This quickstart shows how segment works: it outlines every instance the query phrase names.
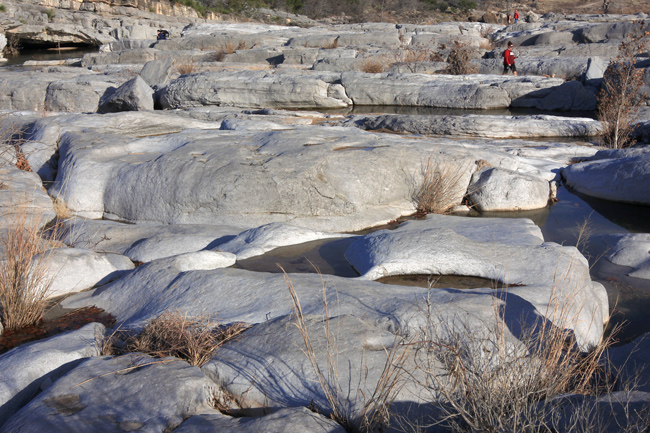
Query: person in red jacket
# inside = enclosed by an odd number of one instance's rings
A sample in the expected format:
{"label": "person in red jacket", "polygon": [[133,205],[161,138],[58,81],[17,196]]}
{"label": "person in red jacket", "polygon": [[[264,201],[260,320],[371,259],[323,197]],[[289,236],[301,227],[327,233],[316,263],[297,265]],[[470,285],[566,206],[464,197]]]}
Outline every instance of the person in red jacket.
{"label": "person in red jacket", "polygon": [[514,13],[514,20],[515,24],[517,23],[519,18],[519,14],[517,10],[515,10]]}
{"label": "person in red jacket", "polygon": [[504,68],[503,75],[507,74],[508,70],[512,70],[514,76],[517,76],[517,72],[515,62],[516,57],[512,51],[513,47],[513,42],[509,41],[506,49],[503,54],[504,60],[503,65],[504,63]]}

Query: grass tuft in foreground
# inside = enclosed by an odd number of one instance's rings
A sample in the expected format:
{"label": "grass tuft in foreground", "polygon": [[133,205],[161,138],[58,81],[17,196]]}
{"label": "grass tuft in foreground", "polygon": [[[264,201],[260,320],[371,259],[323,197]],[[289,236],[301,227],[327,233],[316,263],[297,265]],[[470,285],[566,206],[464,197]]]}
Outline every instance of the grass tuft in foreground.
{"label": "grass tuft in foreground", "polygon": [[466,185],[463,185],[463,179],[466,172],[464,165],[449,161],[440,162],[430,157],[426,162],[422,164],[421,173],[422,179],[416,191],[412,194],[412,198],[415,204],[419,214],[426,214],[431,213],[446,214],[455,206],[459,204],[462,197],[466,189]]}
{"label": "grass tuft in foreground", "polygon": [[240,335],[248,327],[242,323],[224,325],[216,321],[209,315],[195,316],[190,316],[174,309],[164,313],[150,321],[139,334],[118,329],[103,342],[101,350],[103,355],[119,355],[132,352],[140,352],[156,357],[162,358],[170,356],[182,359],[192,365],[200,367],[209,361],[217,348]]}
{"label": "grass tuft in foreground", "polygon": [[0,262],[0,316],[5,330],[14,330],[35,324],[42,318],[46,308],[46,299],[53,279],[48,272],[48,265],[51,257],[46,251],[48,247],[47,242],[41,236],[41,220],[30,215],[27,206],[23,206],[14,215],[10,216],[13,220],[0,239],[0,248],[3,258]]}

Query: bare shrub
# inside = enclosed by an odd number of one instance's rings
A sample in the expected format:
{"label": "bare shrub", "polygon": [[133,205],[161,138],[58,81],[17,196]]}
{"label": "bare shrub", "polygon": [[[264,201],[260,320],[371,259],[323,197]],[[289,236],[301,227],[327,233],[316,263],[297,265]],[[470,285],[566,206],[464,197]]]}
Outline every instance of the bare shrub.
{"label": "bare shrub", "polygon": [[178,73],[182,75],[189,74],[195,72],[196,69],[194,61],[191,61],[191,60],[186,63],[181,64],[177,65],[177,69]]}
{"label": "bare shrub", "polygon": [[420,45],[412,46],[402,47],[395,50],[388,61],[389,65],[396,65],[394,64],[404,65],[412,72],[416,72],[417,64],[427,62],[442,61],[442,59],[437,51],[431,48]]}
{"label": "bare shrub", "polygon": [[[285,279],[292,301],[292,310],[294,318],[294,323],[303,338],[304,347],[303,351],[309,360],[316,374],[319,384],[327,400],[332,419],[339,423],[349,432],[368,433],[382,430],[390,423],[390,407],[394,401],[402,385],[402,375],[404,363],[407,359],[406,343],[397,335],[391,348],[384,348],[387,357],[379,380],[373,389],[369,391],[365,389],[366,383],[360,383],[355,395],[357,399],[362,398],[360,411],[353,409],[355,401],[347,401],[351,394],[344,392],[339,375],[339,356],[338,335],[330,324],[330,315],[325,283],[322,286],[322,299],[324,319],[325,342],[319,342],[315,345],[309,333],[299,298],[290,279],[285,271]],[[326,365],[321,365],[317,351],[319,347],[326,351]],[[367,367],[362,365],[361,376],[367,376]]]}
{"label": "bare shrub", "polygon": [[368,73],[381,73],[385,71],[387,65],[384,59],[377,57],[367,58],[362,62],[360,66],[360,71]]}
{"label": "bare shrub", "polygon": [[62,196],[57,196],[53,201],[53,208],[56,214],[58,220],[62,220],[71,218],[72,212],[67,206]]}
{"label": "bare shrub", "polygon": [[4,256],[4,260],[0,260],[0,315],[5,329],[14,330],[37,323],[43,316],[46,306],[46,300],[52,280],[48,272],[48,267],[50,255],[46,251],[46,245],[41,235],[41,220],[28,213],[28,208],[25,204],[12,216],[13,220],[0,241],[0,247]]}
{"label": "bare shrub", "polygon": [[[614,337],[605,338],[587,352],[579,350],[570,330],[557,327],[541,316],[526,327],[525,317],[521,319],[521,331],[515,342],[501,313],[495,308],[495,321],[479,329],[466,318],[460,317],[450,324],[450,319],[437,316],[428,300],[425,314],[427,319],[420,332],[419,345],[415,356],[416,372],[413,377],[430,396],[431,400],[439,402],[443,414],[436,420],[423,420],[409,424],[435,423],[444,424],[454,432],[517,432],[538,431],[542,432],[567,431],[552,424],[562,422],[554,415],[555,407],[551,398],[565,394],[597,395],[612,388],[612,376],[604,369],[601,359],[605,350],[611,346]],[[564,304],[554,315],[568,317]]]}
{"label": "bare shrub", "polygon": [[413,192],[412,197],[419,214],[435,213],[442,214],[448,213],[455,206],[459,204],[459,195],[461,198],[467,186],[463,184],[467,166],[464,164],[458,164],[452,161],[446,160],[439,162],[432,157],[422,164],[421,171],[422,179],[417,189]]}
{"label": "bare shrub", "polygon": [[226,55],[236,53],[234,52],[238,50],[242,50],[247,48],[245,41],[239,41],[236,46],[233,41],[228,41],[220,46],[220,47],[216,52],[214,57],[216,62],[222,62],[226,56]]}
{"label": "bare shrub", "polygon": [[134,352],[140,352],[156,357],[162,358],[170,356],[185,360],[192,365],[200,367],[210,360],[214,351],[220,346],[238,336],[248,327],[241,323],[236,323],[226,326],[215,321],[209,316],[189,316],[176,310],[166,312],[151,320],[140,333],[136,334],[118,329],[102,343],[101,351],[102,355],[113,355]]}
{"label": "bare shrub", "polygon": [[603,123],[603,129],[600,141],[602,145],[612,148],[624,148],[633,145],[635,141],[631,135],[634,128],[633,124],[637,117],[635,111],[640,104],[647,100],[648,96],[640,93],[640,88],[644,84],[643,75],[643,69],[636,68],[636,62],[635,55],[646,52],[650,41],[650,33],[643,30],[643,23],[636,23],[635,29],[619,46],[619,56],[609,64],[604,75],[597,102],[597,109],[598,119]]}
{"label": "bare shrub", "polygon": [[471,64],[471,60],[475,57],[475,50],[465,43],[459,41],[455,41],[447,60],[448,67],[446,72],[453,75],[465,75],[475,73],[477,69]]}

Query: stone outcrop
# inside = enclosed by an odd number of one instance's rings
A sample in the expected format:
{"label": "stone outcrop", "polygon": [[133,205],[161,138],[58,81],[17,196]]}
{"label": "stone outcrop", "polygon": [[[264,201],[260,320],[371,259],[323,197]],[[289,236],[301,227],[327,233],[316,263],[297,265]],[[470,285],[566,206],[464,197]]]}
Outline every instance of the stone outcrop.
{"label": "stone outcrop", "polygon": [[128,111],[137,111],[148,110],[150,111],[154,109],[153,90],[140,76],[138,76],[126,82],[116,89],[105,93],[100,99],[97,111],[101,113]]}
{"label": "stone outcrop", "polygon": [[[210,408],[212,382],[206,378],[200,370],[176,358],[155,359],[142,354],[132,354],[118,357],[95,357],[87,359],[38,395],[1,427],[0,431],[7,432],[19,429],[26,432],[37,432],[46,429],[51,432],[90,431],[103,432],[144,428],[153,431],[162,431],[174,429],[186,418]],[[155,415],[150,409],[156,406]]]}
{"label": "stone outcrop", "polygon": [[97,339],[103,336],[105,329],[103,325],[96,323],[92,323],[78,330],[65,333],[42,341],[20,346],[0,356],[0,366],[3,372],[0,382],[0,426],[42,389],[46,388],[52,383],[79,364],[82,359],[98,355],[98,343]]}
{"label": "stone outcrop", "polygon": [[469,201],[480,211],[505,211],[538,209],[547,206],[549,198],[549,183],[543,179],[507,170],[490,167],[486,167],[473,174],[468,189]]}
{"label": "stone outcrop", "polygon": [[637,148],[604,150],[599,152],[591,158],[586,161],[571,165],[562,170],[562,175],[567,185],[579,192],[591,196],[613,201],[650,205],[650,197],[647,191],[647,186],[650,181],[650,150],[646,146]]}

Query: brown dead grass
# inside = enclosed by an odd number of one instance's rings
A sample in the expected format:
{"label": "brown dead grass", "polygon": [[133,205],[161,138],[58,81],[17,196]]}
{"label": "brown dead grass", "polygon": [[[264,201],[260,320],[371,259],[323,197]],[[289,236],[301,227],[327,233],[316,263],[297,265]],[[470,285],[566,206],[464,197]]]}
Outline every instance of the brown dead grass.
{"label": "brown dead grass", "polygon": [[4,217],[14,219],[0,241],[0,247],[5,260],[0,260],[0,314],[4,328],[8,330],[13,330],[34,324],[42,318],[47,304],[46,300],[52,280],[48,272],[48,267],[50,256],[46,251],[47,245],[41,235],[41,220],[29,214],[27,206],[23,206],[14,215]]}
{"label": "brown dead grass", "polygon": [[160,358],[172,356],[185,360],[192,365],[200,367],[209,361],[217,348],[240,335],[248,326],[242,323],[236,323],[228,325],[221,324],[208,315],[196,316],[190,316],[177,310],[168,311],[153,319],[137,334],[127,331],[117,330],[102,343],[101,351],[102,355],[119,355],[132,352],[139,352]]}
{"label": "brown dead grass", "polygon": [[215,52],[215,61],[219,62],[223,61],[227,54],[232,54],[238,50],[243,50],[248,48],[246,45],[245,41],[239,41],[236,46],[234,42],[230,41],[221,45],[219,49]]}
{"label": "brown dead grass", "polygon": [[378,57],[370,57],[372,58],[367,58],[361,63],[360,68],[361,72],[370,73],[381,73],[385,71],[387,65],[384,58]]}
{"label": "brown dead grass", "polygon": [[466,188],[461,183],[466,170],[466,166],[462,164],[457,164],[452,161],[446,161],[440,162],[430,157],[421,167],[421,180],[418,187],[413,193],[412,198],[415,204],[419,214],[437,213],[442,214],[448,213],[452,208],[460,203],[458,198],[460,190]]}
{"label": "brown dead grass", "polygon": [[194,61],[188,61],[188,62],[181,64],[177,65],[177,70],[179,74],[183,75],[192,73],[196,71],[196,67]]}

